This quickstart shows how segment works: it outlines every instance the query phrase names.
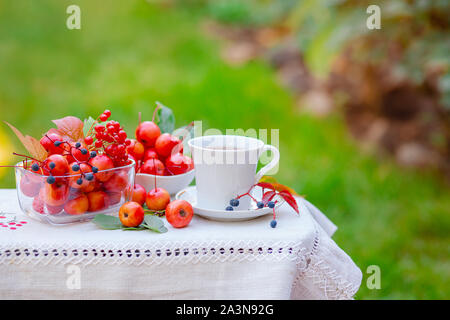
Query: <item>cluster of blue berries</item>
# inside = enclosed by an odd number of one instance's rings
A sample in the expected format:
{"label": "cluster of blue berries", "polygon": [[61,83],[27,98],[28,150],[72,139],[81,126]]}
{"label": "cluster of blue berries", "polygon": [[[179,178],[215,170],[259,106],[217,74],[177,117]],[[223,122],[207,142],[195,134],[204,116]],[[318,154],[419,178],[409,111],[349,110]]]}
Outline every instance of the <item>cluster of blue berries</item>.
{"label": "cluster of blue berries", "polygon": [[[235,198],[235,199],[230,200],[230,205],[226,207],[226,210],[229,211],[233,211],[235,206],[236,207],[239,206],[239,199]],[[256,204],[259,209],[263,208],[265,206],[263,201],[258,201]],[[276,207],[275,206],[275,202],[274,201],[270,201],[267,203],[267,207],[272,208]]]}
{"label": "cluster of blue berries", "polygon": [[[231,199],[229,203],[230,205],[225,208],[228,211],[233,211],[235,206],[236,207],[239,206],[239,199],[237,198],[233,198],[235,199]],[[268,201],[266,206],[273,209],[275,206],[275,202],[273,201]],[[256,206],[260,209],[264,207],[265,206],[264,202],[260,201],[257,201]],[[273,228],[275,228],[277,224],[277,222],[275,219],[270,222],[270,226]]]}
{"label": "cluster of blue berries", "polygon": [[[83,172],[81,173],[87,181],[92,181],[94,178],[94,173],[98,173],[98,168],[94,166],[91,166],[92,172],[84,174]],[[85,148],[81,148],[82,144],[78,141],[75,145],[75,148],[80,150],[81,154],[86,155],[89,151]],[[48,184],[53,184],[56,180],[54,176],[50,173],[46,180]],[[72,167],[72,171],[76,172],[80,171],[80,168],[78,160]],[[37,172],[39,169],[39,165],[36,163],[34,163],[31,168],[33,171]],[[89,155],[90,160],[98,155],[95,151],[91,151]],[[54,162],[49,162],[48,166],[51,171],[56,166]],[[61,141],[54,141],[54,146],[58,147],[65,142]],[[76,182],[79,186],[84,182],[81,176]]]}

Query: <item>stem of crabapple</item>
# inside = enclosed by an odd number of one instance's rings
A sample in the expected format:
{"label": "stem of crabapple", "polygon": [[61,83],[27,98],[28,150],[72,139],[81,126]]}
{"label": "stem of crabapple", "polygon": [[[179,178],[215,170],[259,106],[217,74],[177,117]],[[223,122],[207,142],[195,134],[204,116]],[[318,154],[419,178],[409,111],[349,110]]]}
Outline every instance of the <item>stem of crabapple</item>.
{"label": "stem of crabapple", "polygon": [[38,162],[42,162],[32,157],[26,155],[15,153],[17,152],[13,152],[13,156],[14,155],[22,157],[26,157],[25,158],[34,160]]}
{"label": "stem of crabapple", "polygon": [[160,106],[157,102],[157,105],[153,113],[152,118],[152,122],[156,121],[155,120],[157,111],[160,107]]}

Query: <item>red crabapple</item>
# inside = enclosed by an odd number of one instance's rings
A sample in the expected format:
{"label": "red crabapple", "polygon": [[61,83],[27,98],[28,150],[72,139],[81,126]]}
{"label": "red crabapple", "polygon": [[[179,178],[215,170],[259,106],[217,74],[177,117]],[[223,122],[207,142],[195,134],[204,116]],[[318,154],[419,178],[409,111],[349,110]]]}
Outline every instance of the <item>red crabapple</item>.
{"label": "red crabapple", "polygon": [[113,175],[110,179],[103,183],[103,185],[104,189],[108,192],[120,192],[124,190],[127,186],[129,181],[127,172],[123,170],[121,170]]}
{"label": "red crabapple", "polygon": [[55,154],[51,155],[46,159],[44,168],[50,172],[53,176],[64,176],[69,170],[69,166],[67,161],[65,157],[59,154]]}
{"label": "red crabapple", "polygon": [[127,153],[132,156],[136,160],[142,160],[144,155],[145,150],[144,145],[140,142],[134,139],[130,139],[131,142],[130,143],[126,148]]}
{"label": "red crabapple", "polygon": [[103,191],[94,191],[87,194],[87,195],[89,202],[89,206],[88,211],[97,211],[105,209],[108,205],[108,195]]}
{"label": "red crabapple", "polygon": [[161,134],[160,128],[152,121],[145,121],[141,123],[140,123],[137,128],[135,133],[136,135],[136,139],[140,142],[147,148],[149,148],[154,147],[156,140]]}
{"label": "red crabapple", "polygon": [[132,201],[135,202],[140,203],[138,204],[143,205],[145,202],[147,193],[144,187],[138,184],[135,184],[132,193]]}
{"label": "red crabapple", "polygon": [[146,161],[141,165],[140,170],[141,173],[157,175],[164,175],[164,165],[160,160],[156,159],[150,159]]}
{"label": "red crabapple", "polygon": [[[108,155],[100,154],[102,155],[98,155],[95,157],[90,159],[89,163],[93,166],[97,168],[99,171],[98,173],[95,173],[95,177],[100,181],[103,182],[108,180],[114,173],[114,172],[110,170],[108,169],[110,169],[114,168],[114,164],[110,157],[106,156]],[[109,170],[105,172],[101,172],[102,170]]]}
{"label": "red crabapple", "polygon": [[178,153],[182,153],[183,149],[183,145],[179,138],[176,137],[168,133],[165,133],[160,135],[157,139],[155,143],[155,147],[157,154],[165,158],[169,157],[171,154]]}
{"label": "red crabapple", "polygon": [[146,200],[147,207],[151,210],[157,210],[155,211],[165,210],[167,205],[170,203],[170,194],[165,189],[161,188],[153,188],[147,193]]}
{"label": "red crabapple", "polygon": [[144,210],[140,204],[136,202],[125,202],[121,207],[119,211],[119,218],[122,224],[127,227],[136,227],[140,225],[144,219],[144,214],[145,214]]}
{"label": "red crabapple", "polygon": [[177,154],[173,154],[168,158],[166,159],[165,163],[167,171],[169,171],[172,175],[176,175],[183,174],[192,170],[194,167],[193,163],[191,158],[185,155],[178,153]]}
{"label": "red crabapple", "polygon": [[168,204],[165,213],[167,221],[175,228],[180,228],[184,227],[188,225],[192,219],[193,215],[193,209],[192,205],[188,202],[184,200],[179,199],[173,201]]}
{"label": "red crabapple", "polygon": [[61,154],[64,152],[64,148],[61,146],[58,147],[54,145],[54,142],[59,141],[59,142],[63,141],[62,137],[59,134],[55,133],[47,133],[40,139],[40,143],[48,153],[49,154]]}
{"label": "red crabapple", "polygon": [[67,201],[64,207],[65,212],[72,215],[77,215],[85,213],[88,210],[89,206],[89,202],[88,197],[84,194],[80,194],[79,196],[71,200]]}

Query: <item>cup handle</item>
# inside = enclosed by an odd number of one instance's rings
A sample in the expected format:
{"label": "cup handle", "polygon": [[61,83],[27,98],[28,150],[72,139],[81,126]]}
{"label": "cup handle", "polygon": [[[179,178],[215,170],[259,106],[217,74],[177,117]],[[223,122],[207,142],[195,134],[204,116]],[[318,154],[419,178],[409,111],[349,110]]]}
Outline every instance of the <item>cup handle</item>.
{"label": "cup handle", "polygon": [[269,150],[272,151],[273,157],[271,161],[257,172],[255,176],[255,183],[256,183],[269,171],[277,165],[280,159],[280,155],[279,150],[275,147],[271,145],[265,145],[262,149],[261,154],[264,152]]}

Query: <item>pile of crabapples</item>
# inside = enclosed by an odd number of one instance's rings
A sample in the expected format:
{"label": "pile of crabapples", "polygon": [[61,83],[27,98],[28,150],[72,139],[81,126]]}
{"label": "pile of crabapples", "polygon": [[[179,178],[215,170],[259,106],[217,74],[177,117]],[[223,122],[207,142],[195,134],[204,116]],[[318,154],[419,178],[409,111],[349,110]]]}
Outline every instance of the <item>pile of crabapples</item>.
{"label": "pile of crabapples", "polygon": [[[127,227],[137,227],[144,221],[144,215],[146,211],[152,214],[160,215],[165,214],[167,220],[174,228],[182,228],[187,226],[193,218],[193,208],[189,202],[180,199],[171,201],[169,193],[165,189],[156,187],[147,192],[146,192],[145,188],[138,184],[135,184],[132,195],[132,201],[124,203],[119,211],[119,217],[122,224]],[[147,210],[144,209],[144,204],[149,209]]]}
{"label": "pile of crabapples", "polygon": [[186,200],[175,200],[171,202],[170,194],[167,190],[157,187],[157,183],[156,176],[167,176],[184,174],[190,171],[194,168],[192,159],[188,156],[183,154],[183,141],[177,137],[168,133],[162,133],[160,128],[154,121],[155,116],[157,109],[155,110],[152,121],[139,122],[135,132],[136,139],[132,139],[130,144],[127,147],[127,152],[130,158],[134,160],[136,164],[136,172],[147,174],[151,174],[155,176],[155,187],[147,192],[143,186],[135,183],[132,195],[132,201],[126,203],[120,208],[119,217],[123,225],[129,227],[136,227],[142,223],[146,211],[143,206],[147,207],[149,212],[153,214],[161,215],[165,214],[167,220],[174,228],[181,228],[187,226],[193,218],[193,208]]}
{"label": "pile of crabapples", "polygon": [[[132,162],[128,157],[127,148],[131,143],[119,122],[109,119],[112,113],[106,109],[96,120],[92,119],[89,129],[75,140],[68,135],[68,130],[51,129],[43,135],[39,142],[47,153],[45,159],[38,160],[27,156],[23,164],[24,172],[20,181],[20,189],[23,195],[33,198],[32,209],[38,213],[79,215],[89,212],[100,211],[117,204],[122,200],[128,189],[132,188],[130,181],[133,173]],[[76,117],[66,117],[78,120],[83,130],[83,123]],[[67,119],[67,126],[73,125]],[[78,128],[74,124],[72,128]]]}
{"label": "pile of crabapples", "polygon": [[131,139],[131,143],[127,147],[128,154],[136,163],[136,172],[162,176],[180,175],[190,171],[194,168],[192,159],[188,156],[183,154],[183,141],[177,137],[168,133],[161,133],[159,126],[153,121],[148,121],[140,122],[136,129],[135,133],[136,139]]}

